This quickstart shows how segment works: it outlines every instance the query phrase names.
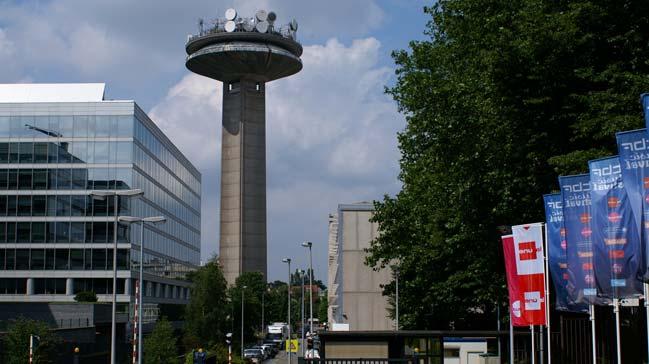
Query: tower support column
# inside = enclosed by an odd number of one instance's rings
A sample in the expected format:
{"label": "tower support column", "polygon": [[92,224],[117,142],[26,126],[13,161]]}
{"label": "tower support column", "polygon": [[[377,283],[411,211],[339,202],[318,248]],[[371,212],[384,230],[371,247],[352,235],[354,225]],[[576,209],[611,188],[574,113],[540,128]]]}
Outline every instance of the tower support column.
{"label": "tower support column", "polygon": [[227,282],[231,285],[242,272],[260,271],[265,277],[267,272],[266,253],[267,242],[266,229],[266,172],[265,119],[265,83],[252,77],[233,82],[223,82],[223,116],[221,180],[220,259]]}

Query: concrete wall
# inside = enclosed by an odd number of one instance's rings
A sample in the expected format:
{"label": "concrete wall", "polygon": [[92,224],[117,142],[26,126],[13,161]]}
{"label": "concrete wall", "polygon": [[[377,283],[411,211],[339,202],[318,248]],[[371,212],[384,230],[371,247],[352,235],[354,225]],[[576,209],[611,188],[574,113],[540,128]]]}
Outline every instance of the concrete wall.
{"label": "concrete wall", "polygon": [[327,359],[337,359],[366,358],[364,359],[373,358],[388,358],[388,342],[375,342],[370,341],[366,342],[331,342],[327,343],[326,354]]}
{"label": "concrete wall", "polygon": [[369,204],[360,204],[358,205],[343,205],[339,213],[340,234],[339,239],[342,252],[342,300],[340,300],[343,314],[347,316],[347,320],[341,322],[350,324],[350,330],[390,330],[394,328],[394,321],[388,317],[388,299],[382,295],[381,285],[388,283],[391,279],[391,271],[386,269],[376,272],[365,264],[366,253],[364,249],[368,248],[371,241],[378,235],[378,225],[369,221],[373,213]]}

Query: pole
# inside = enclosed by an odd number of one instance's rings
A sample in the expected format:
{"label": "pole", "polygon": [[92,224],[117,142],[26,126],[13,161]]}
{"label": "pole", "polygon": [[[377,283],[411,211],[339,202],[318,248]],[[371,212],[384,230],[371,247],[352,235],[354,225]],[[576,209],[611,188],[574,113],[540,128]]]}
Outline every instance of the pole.
{"label": "pole", "polygon": [[117,280],[117,238],[118,216],[118,201],[119,197],[116,192],[114,198],[114,215],[113,244],[113,277],[112,300],[112,311],[111,334],[111,364],[116,364],[116,302]]}
{"label": "pole", "polygon": [[265,316],[264,318],[265,312],[265,291],[266,290],[262,291],[262,306],[261,325],[261,330],[263,336],[265,333]]}
{"label": "pole", "polygon": [[290,346],[291,340],[291,295],[291,276],[290,259],[288,262],[288,337],[287,348],[288,354],[287,356],[288,364],[291,364],[291,344]]}
{"label": "pole", "polygon": [[[500,335],[501,328],[500,315],[500,304],[498,301],[497,308],[497,330]],[[498,339],[498,357],[500,358],[502,357],[501,348],[501,337],[499,334]]]}
{"label": "pole", "polygon": [[513,325],[511,317],[511,313],[510,312],[509,332],[510,348],[509,346],[510,356],[510,364],[514,364],[514,338]]}
{"label": "pole", "polygon": [[614,310],[616,323],[616,342],[617,360],[617,364],[621,364],[622,363],[621,356],[621,338],[620,319],[619,298],[614,298],[613,302],[614,306]]}
{"label": "pole", "polygon": [[244,358],[244,292],[245,286],[243,286],[241,292],[241,355],[242,361]]}
{"label": "pole", "polygon": [[544,334],[543,336],[544,332],[543,325],[540,325],[539,330],[539,355],[540,363],[543,363],[544,361]]}
{"label": "pole", "polygon": [[552,347],[551,336],[550,304],[549,285],[550,272],[549,271],[549,261],[548,238],[548,228],[547,224],[544,224],[544,247],[545,277],[544,285],[545,293],[545,313],[546,317],[547,339],[547,363],[551,364],[551,351]]}
{"label": "pole", "polygon": [[312,244],[310,244],[309,247],[310,270],[309,275],[309,289],[310,307],[310,311],[309,319],[310,317],[309,327],[309,331],[312,332],[314,331],[312,325],[313,327],[313,295],[312,297],[313,291],[313,274],[312,253]]}
{"label": "pole", "polygon": [[135,305],[134,316],[133,323],[134,321],[133,330],[132,353],[132,364],[137,364],[138,354],[138,341],[139,343],[138,334],[138,329],[139,325],[138,314],[139,301],[138,290],[139,282],[136,282],[135,293]]}
{"label": "pole", "polygon": [[647,336],[646,334],[647,339],[647,343],[648,353],[647,352],[648,359],[649,357],[649,296],[648,298],[649,290],[649,286],[648,282],[643,284],[644,290],[644,302],[646,313],[646,324]]}
{"label": "pole", "polygon": [[304,357],[305,351],[304,352],[305,334],[305,324],[304,319],[305,313],[304,296],[305,296],[304,292],[305,286],[304,288],[305,278],[303,273],[302,275],[302,289],[301,294],[302,292],[301,303],[301,312],[302,322],[301,337],[302,353],[302,357]]}
{"label": "pole", "polygon": [[229,343],[228,344],[228,364],[232,364],[232,346],[231,342]]}
{"label": "pole", "polygon": [[534,330],[534,326],[532,325],[530,325],[531,337],[531,364],[535,364],[536,355],[535,354],[535,349]]}
{"label": "pole", "polygon": [[399,323],[399,271],[397,267],[396,271],[395,280],[396,285],[395,300],[395,309],[396,327],[396,331],[399,331],[400,328]]}
{"label": "pole", "polygon": [[594,305],[590,305],[589,307],[590,311],[591,330],[592,348],[592,355],[593,363],[597,363],[596,356],[596,329],[595,312]]}
{"label": "pole", "polygon": [[29,364],[32,364],[33,362],[33,335],[30,335],[29,340]]}
{"label": "pole", "polygon": [[140,255],[139,278],[138,285],[139,289],[138,296],[139,296],[138,315],[138,364],[142,364],[142,349],[143,345],[142,332],[142,321],[143,289],[143,259],[144,237],[144,222],[142,219],[140,229]]}

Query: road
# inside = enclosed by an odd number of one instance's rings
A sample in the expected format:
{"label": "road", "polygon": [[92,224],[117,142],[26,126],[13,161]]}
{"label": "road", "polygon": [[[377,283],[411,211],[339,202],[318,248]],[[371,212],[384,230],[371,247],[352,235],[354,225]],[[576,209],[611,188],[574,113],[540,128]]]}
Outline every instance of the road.
{"label": "road", "polygon": [[[275,358],[264,361],[263,364],[287,364],[288,362],[287,353],[284,351],[280,351],[276,356]],[[295,353],[290,357],[292,357],[291,364],[296,364],[298,363],[297,356]]]}

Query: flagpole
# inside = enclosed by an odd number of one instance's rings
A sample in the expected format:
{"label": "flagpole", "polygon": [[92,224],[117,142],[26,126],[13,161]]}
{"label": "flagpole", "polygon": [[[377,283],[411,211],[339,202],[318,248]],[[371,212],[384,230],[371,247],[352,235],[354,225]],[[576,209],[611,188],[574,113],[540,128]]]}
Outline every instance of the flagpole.
{"label": "flagpole", "polygon": [[551,338],[550,307],[549,284],[549,279],[550,275],[549,268],[549,261],[548,238],[548,226],[546,222],[544,225],[544,245],[545,267],[545,311],[546,317],[547,339],[547,363],[551,364],[551,349],[552,347]]}
{"label": "flagpole", "polygon": [[597,363],[596,362],[596,329],[595,312],[594,305],[591,304],[589,307],[590,309],[591,332],[592,342],[592,352],[593,364]]}
{"label": "flagpole", "polygon": [[510,344],[510,364],[514,364],[514,342],[513,323],[511,313],[511,307],[510,310],[509,334]]}
{"label": "flagpole", "polygon": [[649,296],[648,298],[649,290],[649,286],[648,282],[643,284],[644,290],[644,301],[646,313],[646,322],[647,336],[648,352],[647,354],[649,359]]}
{"label": "flagpole", "polygon": [[535,349],[534,330],[534,326],[532,325],[530,325],[531,337],[531,364],[535,364]]}
{"label": "flagpole", "polygon": [[617,363],[621,364],[622,363],[621,358],[621,340],[620,323],[619,300],[618,298],[614,298],[613,302],[614,306],[615,319],[616,323],[616,341],[617,359]]}

